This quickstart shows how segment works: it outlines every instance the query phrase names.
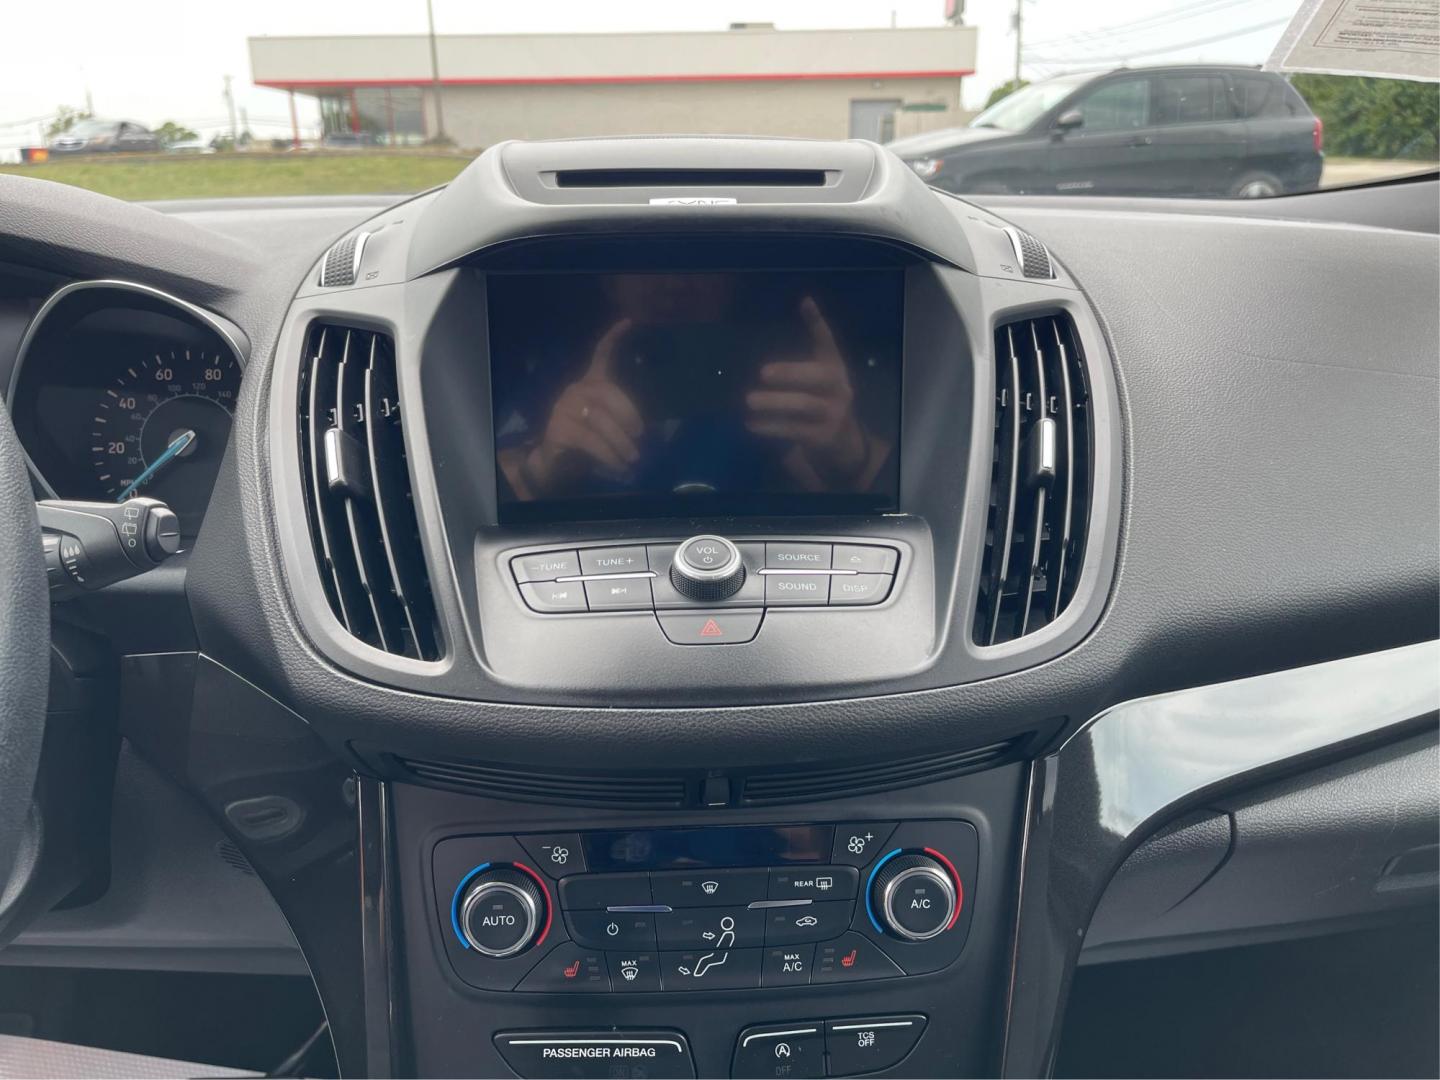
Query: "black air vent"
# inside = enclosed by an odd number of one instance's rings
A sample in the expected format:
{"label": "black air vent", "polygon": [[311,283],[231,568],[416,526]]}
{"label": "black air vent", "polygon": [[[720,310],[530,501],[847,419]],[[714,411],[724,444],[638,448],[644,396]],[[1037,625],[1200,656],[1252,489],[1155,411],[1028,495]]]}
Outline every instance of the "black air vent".
{"label": "black air vent", "polygon": [[872,762],[845,767],[752,774],[745,779],[742,802],[747,805],[771,805],[812,801],[875,793],[934,782],[993,766],[1015,755],[1029,735],[1022,735],[1001,742],[966,750],[887,762]]}
{"label": "black air vent", "polygon": [[1083,556],[1091,490],[1092,436],[1085,365],[1071,320],[1061,314],[1003,324],[995,333],[996,391],[994,447],[986,541],[974,630],[975,641],[987,645],[1008,641],[1039,629],[1057,618],[1073,597]]}
{"label": "black air vent", "polygon": [[309,332],[299,404],[299,431],[309,524],[331,610],[350,633],[366,643],[394,654],[427,661],[440,656],[435,610],[420,543],[402,434],[393,342],[382,333],[318,323]]}
{"label": "black air vent", "polygon": [[659,809],[685,807],[691,800],[691,784],[680,776],[652,776],[640,774],[627,776],[529,771],[522,769],[457,762],[442,762],[397,757],[396,763],[418,781],[500,799],[587,806]]}

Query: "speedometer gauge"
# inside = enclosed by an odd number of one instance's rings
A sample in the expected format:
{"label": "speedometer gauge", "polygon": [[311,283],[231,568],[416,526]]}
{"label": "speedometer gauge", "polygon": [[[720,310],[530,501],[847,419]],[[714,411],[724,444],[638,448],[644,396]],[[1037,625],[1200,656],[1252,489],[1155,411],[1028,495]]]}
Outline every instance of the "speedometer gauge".
{"label": "speedometer gauge", "polygon": [[183,534],[194,535],[198,530],[228,439],[241,372],[233,357],[214,349],[163,348],[125,367],[97,401],[91,429],[91,459],[102,490],[116,501],[145,494],[165,501],[178,516]]}

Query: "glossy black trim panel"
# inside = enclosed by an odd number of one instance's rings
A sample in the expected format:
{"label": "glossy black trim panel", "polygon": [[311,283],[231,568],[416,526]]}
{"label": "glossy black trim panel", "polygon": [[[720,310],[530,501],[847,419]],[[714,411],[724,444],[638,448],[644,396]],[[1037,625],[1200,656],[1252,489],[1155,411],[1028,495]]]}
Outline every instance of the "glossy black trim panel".
{"label": "glossy black trim panel", "polygon": [[1108,882],[1130,852],[1160,824],[1219,794],[1304,768],[1318,759],[1434,724],[1440,712],[1440,642],[1432,642],[1127,702],[1100,714],[1055,752],[1032,766],[1002,1075],[1020,1077],[1049,1075],[1054,1066],[1066,998],[1086,928]]}

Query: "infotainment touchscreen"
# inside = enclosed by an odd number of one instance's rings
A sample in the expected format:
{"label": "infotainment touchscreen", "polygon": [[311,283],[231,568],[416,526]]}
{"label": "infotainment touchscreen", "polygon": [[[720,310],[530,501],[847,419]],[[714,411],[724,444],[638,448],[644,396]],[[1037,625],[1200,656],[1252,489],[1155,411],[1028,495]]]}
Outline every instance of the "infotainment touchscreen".
{"label": "infotainment touchscreen", "polygon": [[903,286],[900,270],[851,270],[492,275],[489,280],[490,359],[500,514],[502,522],[728,514],[864,513],[895,508],[898,488]]}

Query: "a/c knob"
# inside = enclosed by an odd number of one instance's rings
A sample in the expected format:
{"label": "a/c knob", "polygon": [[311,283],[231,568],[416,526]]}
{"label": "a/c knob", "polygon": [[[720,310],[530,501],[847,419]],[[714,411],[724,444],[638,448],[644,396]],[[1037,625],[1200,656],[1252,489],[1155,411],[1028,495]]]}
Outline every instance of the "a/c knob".
{"label": "a/c knob", "polygon": [[923,854],[907,853],[896,856],[881,866],[871,886],[871,902],[886,931],[908,941],[923,941],[937,936],[949,926],[956,912],[958,900],[955,884],[947,871],[937,860]]}

